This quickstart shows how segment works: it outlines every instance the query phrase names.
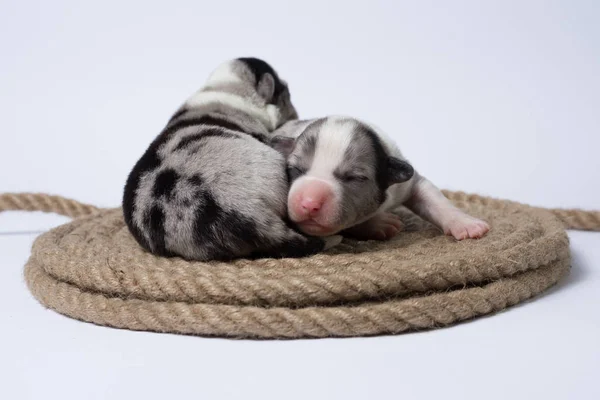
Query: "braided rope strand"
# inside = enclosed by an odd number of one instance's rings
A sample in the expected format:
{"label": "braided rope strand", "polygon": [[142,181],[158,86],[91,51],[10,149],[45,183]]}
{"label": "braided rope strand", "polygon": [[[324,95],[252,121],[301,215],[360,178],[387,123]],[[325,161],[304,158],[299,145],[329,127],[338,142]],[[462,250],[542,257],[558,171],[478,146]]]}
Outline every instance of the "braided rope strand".
{"label": "braided rope strand", "polygon": [[0,195],[0,212],[12,210],[53,212],[68,217],[75,218],[91,214],[99,210],[97,207],[79,202],[75,200],[59,196],[40,193],[5,193]]}
{"label": "braided rope strand", "polygon": [[367,303],[356,306],[312,307],[298,309],[284,308],[239,307],[217,304],[160,302],[122,299],[84,291],[74,286],[55,280],[44,272],[40,266],[33,262],[27,263],[25,271],[26,280],[33,295],[45,306],[76,319],[119,328],[201,335],[211,335],[242,338],[309,338],[362,336],[380,334],[395,334],[412,330],[429,329],[449,325],[479,316],[497,312],[535,296],[558,282],[569,271],[569,260],[556,261],[547,266],[493,282],[484,286],[435,294],[418,298],[394,299],[376,303]]}
{"label": "braided rope strand", "polygon": [[557,218],[561,220],[567,229],[592,231],[600,231],[600,212],[596,211],[590,211],[578,209],[550,209],[549,211],[553,213]]}

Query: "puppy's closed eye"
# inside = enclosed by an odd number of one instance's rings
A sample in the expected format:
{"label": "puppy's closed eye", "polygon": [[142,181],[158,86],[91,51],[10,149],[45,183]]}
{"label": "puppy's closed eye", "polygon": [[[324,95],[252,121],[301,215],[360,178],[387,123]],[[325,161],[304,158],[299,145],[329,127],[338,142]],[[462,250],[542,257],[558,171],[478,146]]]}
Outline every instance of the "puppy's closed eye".
{"label": "puppy's closed eye", "polygon": [[287,168],[287,174],[289,182],[292,182],[299,177],[305,174],[306,172],[305,170],[300,167],[291,165],[290,164]]}
{"label": "puppy's closed eye", "polygon": [[365,174],[361,172],[357,171],[354,171],[350,172],[343,173],[337,174],[335,174],[337,178],[346,183],[364,182],[369,180],[369,177]]}

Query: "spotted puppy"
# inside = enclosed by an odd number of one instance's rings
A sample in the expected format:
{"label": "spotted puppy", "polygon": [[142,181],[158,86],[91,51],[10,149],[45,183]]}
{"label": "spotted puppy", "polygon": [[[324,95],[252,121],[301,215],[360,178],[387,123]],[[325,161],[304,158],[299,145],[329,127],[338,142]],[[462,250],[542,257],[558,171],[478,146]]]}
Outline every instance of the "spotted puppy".
{"label": "spotted puppy", "polygon": [[286,200],[289,187],[285,171],[285,159],[280,153],[267,145],[273,130],[285,122],[297,118],[287,85],[267,63],[255,58],[240,58],[224,63],[213,72],[203,88],[188,99],[172,117],[166,126],[135,165],[126,182],[123,199],[123,208],[125,220],[132,234],[142,247],[159,256],[178,256],[192,260],[226,260],[239,257],[298,257],[319,252],[340,242],[340,236],[325,239],[305,236],[290,228],[286,219]]}
{"label": "spotted puppy", "polygon": [[376,128],[353,118],[341,117],[329,117],[315,120],[290,121],[278,129],[273,136],[272,145],[287,157],[287,170],[291,186],[288,196],[288,212],[291,220],[305,233],[317,236],[326,236],[339,233],[365,240],[370,239],[384,240],[395,236],[402,227],[399,217],[389,212],[401,205],[405,205],[418,215],[442,229],[445,233],[459,240],[483,237],[489,230],[488,224],[463,212],[451,204],[435,185],[415,171],[391,139]]}

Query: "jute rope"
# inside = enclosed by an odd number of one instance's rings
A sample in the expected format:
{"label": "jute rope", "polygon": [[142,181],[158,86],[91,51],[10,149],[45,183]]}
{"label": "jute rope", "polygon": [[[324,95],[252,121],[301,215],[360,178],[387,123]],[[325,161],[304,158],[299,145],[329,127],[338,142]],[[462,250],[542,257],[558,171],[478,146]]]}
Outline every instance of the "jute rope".
{"label": "jute rope", "polygon": [[461,208],[490,222],[493,230],[482,239],[458,242],[445,236],[404,209],[399,209],[408,229],[391,242],[346,242],[329,252],[301,259],[238,260],[234,262],[187,262],[177,258],[157,258],[143,251],[128,233],[120,209],[101,209],[57,196],[41,194],[0,194],[0,210],[41,210],[79,218],[40,235],[34,243],[31,256],[25,267],[25,278],[31,292],[44,305],[68,316],[97,324],[129,329],[244,338],[292,338],[375,335],[438,327],[498,311],[539,294],[560,280],[569,271],[569,244],[565,229],[600,230],[600,212],[577,210],[550,210],[459,192],[444,191],[445,195]]}
{"label": "jute rope", "polygon": [[5,193],[0,195],[0,212],[14,210],[51,212],[74,218],[91,214],[99,210],[97,207],[59,196],[39,193]]}

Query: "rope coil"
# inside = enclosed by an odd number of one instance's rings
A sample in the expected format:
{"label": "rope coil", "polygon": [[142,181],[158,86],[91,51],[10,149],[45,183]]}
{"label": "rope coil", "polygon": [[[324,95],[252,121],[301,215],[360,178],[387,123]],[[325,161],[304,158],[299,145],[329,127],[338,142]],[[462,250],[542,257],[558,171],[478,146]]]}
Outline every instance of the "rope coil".
{"label": "rope coil", "polygon": [[565,228],[600,230],[600,212],[577,210],[548,210],[461,192],[443,192],[459,207],[492,223],[492,231],[482,239],[456,242],[403,208],[398,210],[409,229],[390,242],[362,242],[348,241],[326,253],[300,259],[239,260],[232,262],[188,262],[178,258],[160,258],[143,251],[130,235],[124,223],[121,209],[102,209],[58,196],[39,194],[0,194],[0,210],[19,210],[56,212],[76,219],[41,235],[35,241],[25,269],[26,282],[33,295],[44,305],[68,316],[102,325],[131,329],[244,338],[283,338],[353,336],[397,333],[409,330],[432,328],[499,311],[541,293],[568,273],[570,260],[569,243]]}

